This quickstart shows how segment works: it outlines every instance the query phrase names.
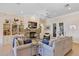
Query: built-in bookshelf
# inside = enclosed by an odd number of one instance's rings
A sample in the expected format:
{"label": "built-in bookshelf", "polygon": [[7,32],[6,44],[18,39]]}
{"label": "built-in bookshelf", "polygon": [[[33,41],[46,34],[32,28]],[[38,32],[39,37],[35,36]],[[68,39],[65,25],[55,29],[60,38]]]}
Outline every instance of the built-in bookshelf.
{"label": "built-in bookshelf", "polygon": [[5,20],[5,23],[3,25],[3,35],[10,35],[11,34],[10,27],[10,22],[7,20]]}
{"label": "built-in bookshelf", "polygon": [[12,25],[12,35],[18,34],[18,25],[15,21]]}
{"label": "built-in bookshelf", "polygon": [[24,34],[24,26],[23,21],[21,21],[18,19],[13,19],[15,20],[11,23],[9,20],[5,20],[5,23],[3,25],[3,35],[13,35],[20,34],[18,35],[23,34]]}
{"label": "built-in bookshelf", "polygon": [[19,34],[24,34],[24,26],[23,21],[20,21],[19,30]]}

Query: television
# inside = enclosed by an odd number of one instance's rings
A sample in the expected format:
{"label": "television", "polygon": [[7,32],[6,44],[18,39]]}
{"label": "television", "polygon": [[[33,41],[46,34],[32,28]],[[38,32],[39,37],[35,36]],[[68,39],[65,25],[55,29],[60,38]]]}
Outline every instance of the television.
{"label": "television", "polygon": [[37,22],[28,22],[28,27],[31,28],[37,28]]}

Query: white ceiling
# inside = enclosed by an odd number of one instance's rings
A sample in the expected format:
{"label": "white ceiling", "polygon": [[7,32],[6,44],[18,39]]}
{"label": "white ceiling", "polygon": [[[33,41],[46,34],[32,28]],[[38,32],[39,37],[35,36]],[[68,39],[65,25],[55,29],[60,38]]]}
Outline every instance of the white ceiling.
{"label": "white ceiling", "polygon": [[[48,10],[49,15],[52,17],[60,16],[66,14],[74,12],[79,11],[79,3],[70,3],[68,7],[65,7],[65,5],[68,3],[0,3],[0,11],[11,13],[23,16],[24,15],[29,16],[33,15],[37,15],[39,13],[43,13],[45,12],[40,12],[40,10]],[[70,10],[67,8],[70,7],[71,9]]]}

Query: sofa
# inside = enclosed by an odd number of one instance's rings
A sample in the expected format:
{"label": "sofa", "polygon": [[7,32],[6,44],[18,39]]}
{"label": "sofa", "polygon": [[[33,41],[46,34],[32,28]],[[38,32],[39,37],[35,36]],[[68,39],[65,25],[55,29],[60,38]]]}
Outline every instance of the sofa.
{"label": "sofa", "polygon": [[21,37],[14,37],[12,43],[13,41],[13,54],[16,56],[32,56],[37,54],[37,48],[38,46],[36,42],[29,39],[24,39]]}
{"label": "sofa", "polygon": [[[16,55],[19,56],[32,56],[38,54],[42,56],[63,56],[67,54],[68,52],[72,50],[72,37],[64,36],[61,37],[52,38],[49,40],[49,44],[46,44],[40,41],[37,43],[39,44],[35,43],[37,44],[32,43],[24,44],[21,42],[20,41],[20,46],[18,43],[14,45],[13,49],[15,57]],[[18,40],[15,40],[15,44],[17,41]],[[23,40],[23,39],[22,38],[22,40]]]}
{"label": "sofa", "polygon": [[31,56],[32,54],[32,44],[30,42],[29,44],[25,44],[17,47],[17,56]]}
{"label": "sofa", "polygon": [[39,42],[40,46],[39,47],[39,54],[43,56],[63,56],[67,54],[68,52],[72,50],[72,37],[64,36],[63,37],[59,37],[53,38],[49,41],[49,45],[47,45],[41,42]]}

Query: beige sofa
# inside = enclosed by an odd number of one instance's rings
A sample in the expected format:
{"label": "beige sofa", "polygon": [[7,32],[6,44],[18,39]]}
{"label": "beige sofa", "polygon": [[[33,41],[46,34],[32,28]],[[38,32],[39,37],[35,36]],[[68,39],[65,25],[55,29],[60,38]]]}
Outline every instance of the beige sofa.
{"label": "beige sofa", "polygon": [[[67,54],[71,49],[72,51],[72,37],[64,36],[65,37],[60,37],[52,38],[50,41],[50,42],[49,46],[42,43],[43,44],[39,43],[39,47],[40,45],[39,50],[38,54],[39,53],[43,56],[63,56]],[[37,50],[36,52],[37,48],[35,45],[34,47],[32,43],[28,43],[30,44],[24,44],[19,46],[18,45],[16,49],[15,47],[15,50],[16,54],[14,55],[23,56],[31,56],[36,54],[37,52]],[[42,48],[40,48],[40,47],[41,47]]]}
{"label": "beige sofa", "polygon": [[17,54],[15,55],[20,56],[32,56],[37,54],[37,46],[36,46],[31,43],[29,44],[25,44],[17,47],[17,52],[16,50]]}
{"label": "beige sofa", "polygon": [[31,56],[32,54],[32,44],[30,42],[29,44],[25,44],[17,47],[17,56]]}
{"label": "beige sofa", "polygon": [[72,37],[68,37],[66,36],[64,37],[59,37],[55,40],[53,45],[55,45],[54,52],[55,57],[56,56],[61,56],[59,55],[63,56],[61,55],[66,55],[68,52],[72,50]]}
{"label": "beige sofa", "polygon": [[[18,45],[20,44],[16,43],[13,49],[14,55],[17,56],[32,56],[37,54],[37,46],[39,46],[35,43],[36,44],[32,43],[24,44]],[[23,41],[19,42],[22,43],[22,42]],[[16,41],[17,43],[17,40]]]}

